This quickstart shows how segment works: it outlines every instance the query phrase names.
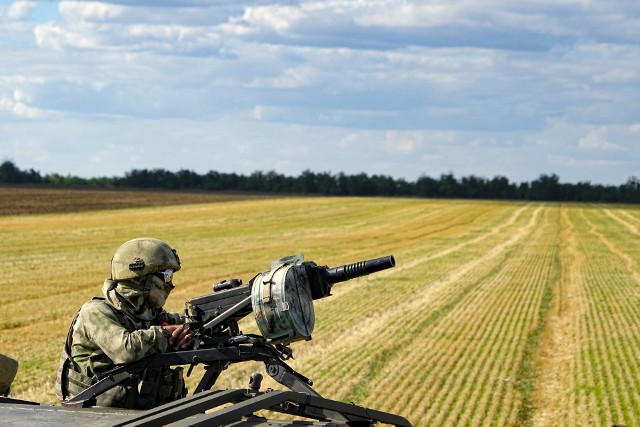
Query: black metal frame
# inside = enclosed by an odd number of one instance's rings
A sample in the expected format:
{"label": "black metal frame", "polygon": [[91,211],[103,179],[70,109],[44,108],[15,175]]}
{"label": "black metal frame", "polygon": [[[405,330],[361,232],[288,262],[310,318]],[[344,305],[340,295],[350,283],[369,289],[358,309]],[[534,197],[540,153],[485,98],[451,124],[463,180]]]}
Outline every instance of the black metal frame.
{"label": "black metal frame", "polygon": [[[113,427],[132,427],[161,426],[173,423],[177,426],[219,426],[250,419],[256,411],[267,410],[323,421],[327,421],[327,425],[335,425],[335,421],[342,421],[347,425],[370,425],[375,422],[402,427],[411,427],[410,423],[403,417],[359,406],[294,391],[279,391],[255,392],[239,389],[220,391],[210,391],[199,393],[184,399],[149,410],[134,418],[114,425]],[[229,403],[233,405],[220,408],[212,412],[204,412]],[[344,420],[336,420],[336,415],[342,416]]]}
{"label": "black metal frame", "polygon": [[245,341],[250,344],[241,343],[223,347],[180,351],[156,354],[133,363],[119,366],[111,370],[97,382],[72,398],[61,403],[65,407],[87,407],[94,406],[96,397],[131,378],[135,378],[149,367],[204,364],[206,372],[200,381],[194,393],[198,393],[210,389],[213,385],[222,371],[228,364],[249,361],[263,361],[267,371],[275,380],[293,391],[302,392],[312,395],[321,396],[311,388],[312,381],[295,371],[282,360],[282,356],[273,345],[266,342],[262,337],[245,335],[233,338],[237,341]]}
{"label": "black metal frame", "polygon": [[[406,427],[412,426],[404,417],[324,398],[312,388],[312,381],[295,371],[283,361],[283,354],[260,336],[234,336],[234,340],[243,342],[224,347],[181,351],[157,354],[131,364],[119,366],[110,371],[99,381],[72,398],[61,403],[66,407],[90,407],[95,405],[96,397],[121,383],[140,374],[148,367],[204,364],[206,370],[193,395],[146,411],[139,417],[120,425],[125,426],[162,425],[182,420],[178,425],[219,425],[240,420],[258,410],[269,409],[278,412],[296,415],[350,426],[370,425],[377,422]],[[263,393],[256,390],[237,389],[222,391],[209,391],[227,364],[260,360],[265,364],[266,372],[276,381],[292,391],[270,391]],[[235,404],[206,415],[203,412],[227,403]]]}

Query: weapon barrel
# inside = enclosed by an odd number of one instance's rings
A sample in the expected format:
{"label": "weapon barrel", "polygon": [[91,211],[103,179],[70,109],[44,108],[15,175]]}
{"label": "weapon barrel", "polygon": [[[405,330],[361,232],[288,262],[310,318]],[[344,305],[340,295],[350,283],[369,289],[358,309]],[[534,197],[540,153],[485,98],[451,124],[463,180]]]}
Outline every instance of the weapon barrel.
{"label": "weapon barrel", "polygon": [[362,261],[351,264],[344,265],[327,269],[328,283],[333,284],[345,281],[366,275],[383,270],[391,268],[395,266],[395,258],[391,255],[384,257]]}

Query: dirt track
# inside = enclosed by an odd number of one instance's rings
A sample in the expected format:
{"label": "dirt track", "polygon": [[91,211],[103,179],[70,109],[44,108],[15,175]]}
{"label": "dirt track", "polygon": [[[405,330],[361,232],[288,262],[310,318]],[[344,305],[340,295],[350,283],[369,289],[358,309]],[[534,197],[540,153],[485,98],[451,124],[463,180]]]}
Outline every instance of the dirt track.
{"label": "dirt track", "polygon": [[269,198],[263,195],[195,192],[135,190],[85,189],[75,189],[27,186],[0,186],[0,216],[11,215],[71,212],[93,210],[103,210],[140,207],[147,206],[160,206],[203,203],[210,203],[239,200],[254,198]]}

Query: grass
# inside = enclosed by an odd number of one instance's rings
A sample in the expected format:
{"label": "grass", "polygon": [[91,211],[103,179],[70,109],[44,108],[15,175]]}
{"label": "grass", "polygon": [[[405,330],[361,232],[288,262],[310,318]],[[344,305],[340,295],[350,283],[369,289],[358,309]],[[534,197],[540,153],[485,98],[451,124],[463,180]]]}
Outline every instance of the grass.
{"label": "grass", "polygon": [[[569,425],[626,423],[631,426],[640,420],[640,398],[638,388],[640,273],[639,239],[640,214],[632,207],[439,200],[321,197],[257,199],[73,212],[0,215],[0,270],[5,272],[0,284],[0,349],[22,362],[12,392],[19,398],[55,403],[53,387],[59,355],[72,316],[84,301],[99,293],[113,252],[126,239],[149,235],[166,241],[178,249],[185,268],[176,274],[176,287],[166,308],[181,312],[187,299],[210,292],[210,283],[236,277],[246,281],[280,257],[302,252],[306,259],[330,266],[393,254],[398,264],[395,268],[336,285],[330,298],[316,302],[316,328],[312,341],[295,343],[293,367],[314,380],[315,387],[322,395],[401,414],[417,425]],[[221,375],[217,388],[245,387],[251,372],[264,370],[260,364],[233,365]],[[240,326],[247,332],[258,331],[250,317]],[[192,389],[201,370],[189,380]],[[281,387],[267,380],[264,387]]]}

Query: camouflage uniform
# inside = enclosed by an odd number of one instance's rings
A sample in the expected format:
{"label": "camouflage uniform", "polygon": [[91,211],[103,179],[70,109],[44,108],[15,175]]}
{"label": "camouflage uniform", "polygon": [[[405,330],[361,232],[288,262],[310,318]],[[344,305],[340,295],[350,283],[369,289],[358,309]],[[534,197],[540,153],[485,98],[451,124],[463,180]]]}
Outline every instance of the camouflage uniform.
{"label": "camouflage uniform", "polygon": [[[108,279],[104,282],[103,291],[105,298],[94,298],[83,305],[72,322],[62,354],[56,385],[56,393],[61,401],[72,397],[96,382],[115,365],[131,363],[150,355],[167,351],[169,347],[169,333],[162,325],[184,323],[179,314],[166,312],[161,308],[151,308],[148,302],[150,277],[146,274],[142,276],[120,281]],[[181,368],[147,368],[140,381],[133,380],[115,387],[97,397],[96,405],[145,409],[174,400],[186,394]]]}

